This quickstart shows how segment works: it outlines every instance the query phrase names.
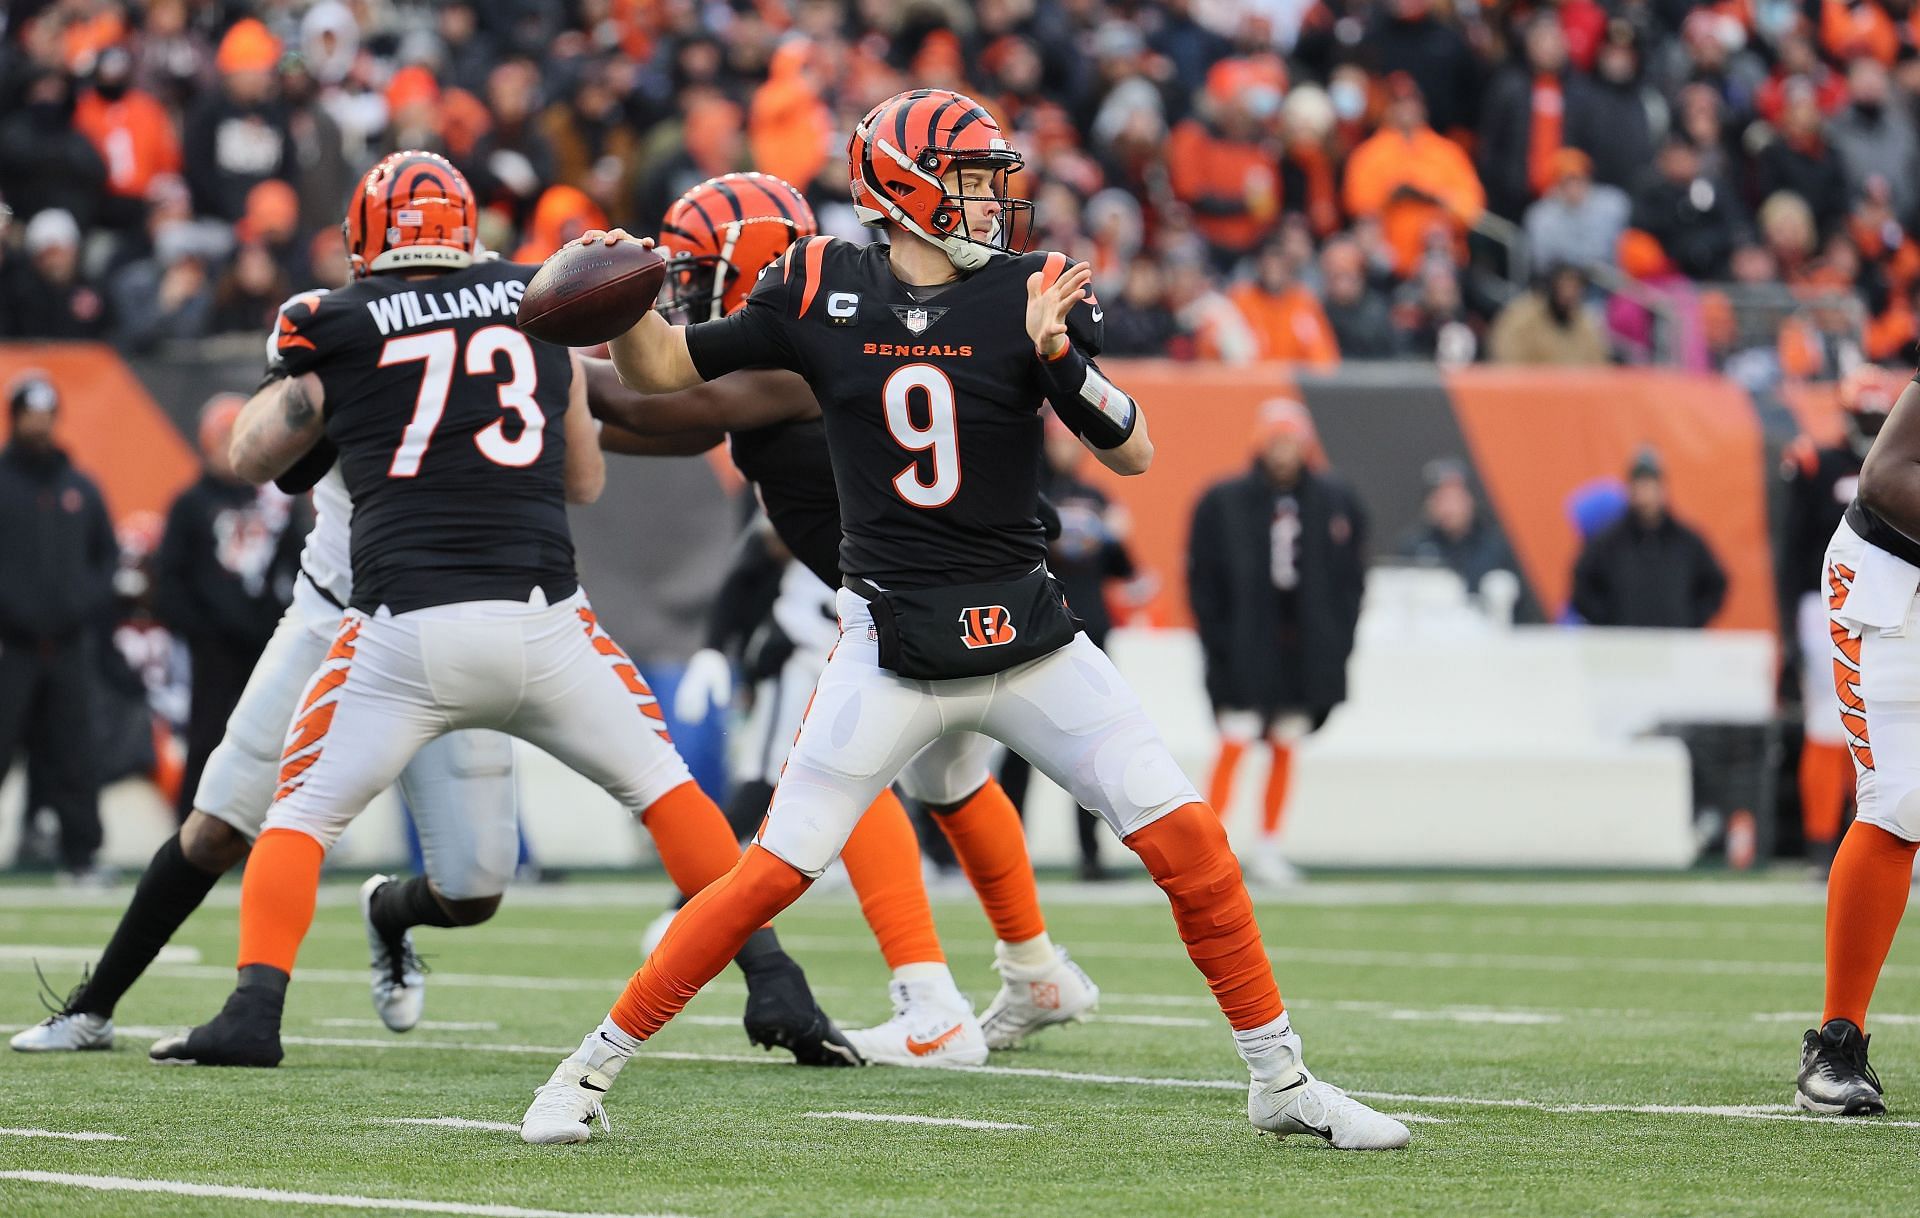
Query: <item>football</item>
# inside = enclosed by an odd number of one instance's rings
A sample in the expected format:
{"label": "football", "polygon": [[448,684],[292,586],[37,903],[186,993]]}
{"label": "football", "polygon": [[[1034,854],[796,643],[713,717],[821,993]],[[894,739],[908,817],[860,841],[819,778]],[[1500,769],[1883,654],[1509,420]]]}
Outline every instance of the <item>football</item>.
{"label": "football", "polygon": [[547,258],[524,292],[517,313],[517,327],[536,338],[571,347],[588,347],[605,343],[630,329],[654,304],[665,278],[665,262],[654,249],[627,240],[613,245],[571,243]]}

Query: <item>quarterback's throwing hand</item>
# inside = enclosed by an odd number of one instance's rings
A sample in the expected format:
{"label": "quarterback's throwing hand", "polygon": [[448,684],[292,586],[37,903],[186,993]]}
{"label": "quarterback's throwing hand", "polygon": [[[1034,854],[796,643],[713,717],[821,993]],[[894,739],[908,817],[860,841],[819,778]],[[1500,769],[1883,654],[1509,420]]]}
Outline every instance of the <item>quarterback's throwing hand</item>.
{"label": "quarterback's throwing hand", "polygon": [[577,243],[584,245],[590,245],[598,243],[611,246],[623,241],[632,241],[649,248],[655,245],[654,239],[649,237],[635,237],[620,227],[608,230],[589,229],[576,239]]}
{"label": "quarterback's throwing hand", "polygon": [[1030,274],[1027,284],[1026,328],[1041,358],[1050,359],[1059,355],[1067,340],[1066,318],[1073,305],[1087,296],[1086,289],[1092,277],[1090,263],[1080,262],[1067,269],[1049,286],[1043,286],[1041,272]]}

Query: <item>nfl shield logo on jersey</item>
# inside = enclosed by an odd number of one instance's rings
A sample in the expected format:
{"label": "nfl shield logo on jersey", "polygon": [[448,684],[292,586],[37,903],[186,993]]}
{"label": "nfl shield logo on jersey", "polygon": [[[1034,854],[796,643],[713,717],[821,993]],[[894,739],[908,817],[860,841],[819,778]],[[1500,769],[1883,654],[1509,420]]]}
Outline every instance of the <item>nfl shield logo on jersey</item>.
{"label": "nfl shield logo on jersey", "polygon": [[924,308],[915,307],[907,309],[903,318],[904,325],[912,333],[916,335],[924,332],[930,323],[928,311]]}
{"label": "nfl shield logo on jersey", "polygon": [[991,605],[965,608],[959,616],[963,644],[970,650],[1001,646],[1012,642],[1018,633],[1005,606]]}

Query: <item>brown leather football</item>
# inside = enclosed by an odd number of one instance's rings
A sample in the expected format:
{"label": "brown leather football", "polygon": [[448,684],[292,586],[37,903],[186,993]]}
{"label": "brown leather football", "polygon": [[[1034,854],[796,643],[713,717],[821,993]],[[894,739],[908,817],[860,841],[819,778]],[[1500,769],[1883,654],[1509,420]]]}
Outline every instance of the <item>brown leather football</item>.
{"label": "brown leather football", "polygon": [[629,240],[610,245],[570,243],[546,259],[526,288],[518,308],[517,327],[538,339],[572,347],[589,347],[604,343],[628,331],[655,303],[665,278],[665,262],[656,251]]}

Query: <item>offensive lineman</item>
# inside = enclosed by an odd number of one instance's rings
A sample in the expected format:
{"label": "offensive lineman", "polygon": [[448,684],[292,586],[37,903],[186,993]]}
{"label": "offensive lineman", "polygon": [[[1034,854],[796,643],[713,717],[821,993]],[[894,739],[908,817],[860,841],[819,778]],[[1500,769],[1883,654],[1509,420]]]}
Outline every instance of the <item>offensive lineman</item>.
{"label": "offensive lineman", "polygon": [[1877,1115],[1887,1111],[1882,1088],[1868,1060],[1867,1009],[1909,898],[1920,826],[1920,540],[1920,383],[1906,384],[1863,461],[1856,493],[1826,552],[1822,577],[1827,597],[1832,677],[1840,703],[1839,718],[1854,768],[1857,816],[1841,840],[1828,879],[1825,992],[1820,1027],[1805,1032],[1794,1103],[1803,1110],[1828,1115]]}
{"label": "offensive lineman", "polygon": [[[1002,987],[979,1020],[948,968],[928,902],[915,834],[892,789],[882,790],[840,856],[891,972],[892,1017],[875,1027],[844,1032],[869,1065],[980,1065],[991,1049],[1012,1047],[1043,1027],[1079,1020],[1098,1003],[1099,987],[1049,938],[1017,810],[987,767],[994,744],[983,736],[963,732],[932,743],[900,772],[901,789],[928,807],[977,892],[996,934],[995,963]],[[840,630],[831,618],[839,570],[840,509],[819,408],[806,382],[789,371],[741,371],[683,393],[649,396],[607,386],[589,399],[603,421],[602,447],[641,454],[698,451],[729,432],[733,462],[756,489],[774,535],[800,561],[785,575],[794,634],[805,634],[806,605],[818,600],[830,615],[817,656],[789,660],[791,718],[778,715],[768,735],[768,794],[784,762],[814,683]],[[663,217],[669,264],[668,313],[696,320],[716,320],[743,307],[757,275],[797,240],[818,235],[813,213],[798,191],[771,174],[742,173],[707,180],[680,196]],[[749,837],[767,810],[765,798],[747,812]],[[589,360],[590,378],[609,377],[612,366]]]}
{"label": "offensive lineman", "polygon": [[[576,579],[564,503],[596,498],[605,476],[587,408],[586,374],[564,349],[527,339],[511,322],[532,267],[474,259],[474,196],[454,166],[432,153],[398,152],[371,169],[350,203],[345,229],[356,281],[340,291],[296,300],[281,316],[275,363],[235,429],[235,468],[260,481],[335,450],[352,509],[349,606],[291,717],[272,799],[242,884],[240,984],[215,1020],[153,1046],[155,1060],[268,1067],[280,1061],[279,1019],[298,946],[311,923],[321,860],[341,830],[424,746],[462,727],[517,733],[606,788],[653,831],[675,884],[693,893],[729,868],[739,851],[718,810],[692,781],[635,666],[598,624]],[[858,1064],[854,1054],[806,992],[804,978],[763,927],[738,958],[761,1001],[749,1000],[749,1034],[815,1064]]]}
{"label": "offensive lineman", "polygon": [[1228,1018],[1251,1075],[1247,1114],[1258,1130],[1314,1134],[1345,1150],[1403,1147],[1409,1131],[1305,1071],[1236,863],[1216,816],[1197,796],[1109,659],[1082,636],[1048,572],[1037,508],[1042,398],[1116,473],[1144,473],[1153,453],[1137,406],[1095,367],[1101,316],[1084,292],[1092,272],[1058,254],[1010,256],[1010,226],[1031,203],[1006,197],[1005,180],[1022,162],[983,107],[947,90],[917,90],[881,102],[858,125],[848,146],[853,200],[864,222],[888,228],[891,244],[857,248],[823,237],[797,245],[761,277],[745,308],[722,321],[677,328],[651,313],[610,345],[623,379],[644,392],[671,392],[756,364],[799,371],[820,399],[841,505],[842,631],[758,838],[731,872],[690,902],[604,1021],[539,1089],[520,1130],[529,1143],[585,1141],[602,1095],[635,1051],[720,970],[728,946],[796,899],[833,859],[873,797],[922,747],[947,734],[976,730],[1003,740],[1108,820],[1168,895],[1181,936]]}

